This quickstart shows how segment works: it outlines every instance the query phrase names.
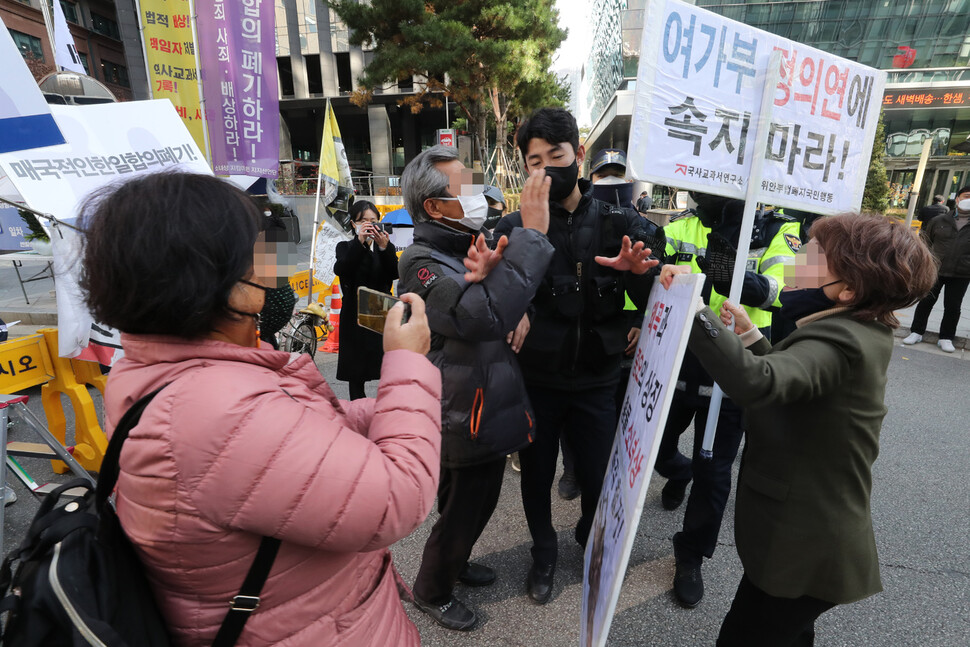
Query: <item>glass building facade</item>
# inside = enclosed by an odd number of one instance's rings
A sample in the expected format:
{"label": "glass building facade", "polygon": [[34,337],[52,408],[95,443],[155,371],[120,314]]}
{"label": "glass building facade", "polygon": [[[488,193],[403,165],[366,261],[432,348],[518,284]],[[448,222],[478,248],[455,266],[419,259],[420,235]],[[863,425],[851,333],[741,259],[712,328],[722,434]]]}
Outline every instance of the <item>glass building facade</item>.
{"label": "glass building facade", "polygon": [[[902,207],[914,177],[919,154],[926,139],[932,139],[930,158],[920,197],[921,205],[937,194],[948,195],[970,181],[970,22],[970,0],[696,0],[693,4],[730,18],[845,58],[887,71],[887,86],[883,101],[886,130],[886,160],[896,207]],[[593,51],[586,72],[593,127],[587,147],[594,151],[607,146],[622,145],[629,132],[629,117],[620,107],[626,102],[632,112],[632,90],[636,75],[645,0],[606,0],[593,9]]]}

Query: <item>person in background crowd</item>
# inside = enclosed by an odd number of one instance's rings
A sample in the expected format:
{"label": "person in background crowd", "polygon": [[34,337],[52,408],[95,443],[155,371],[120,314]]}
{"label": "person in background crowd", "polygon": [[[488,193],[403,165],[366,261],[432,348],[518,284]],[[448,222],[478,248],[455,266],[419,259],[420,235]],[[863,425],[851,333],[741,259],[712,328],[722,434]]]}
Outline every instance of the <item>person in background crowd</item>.
{"label": "person in background crowd", "polygon": [[[688,485],[693,481],[681,530],[673,538],[676,567],[673,593],[681,605],[691,609],[701,602],[704,592],[701,568],[704,557],[711,558],[716,547],[724,509],[731,489],[731,470],[743,436],[740,408],[729,399],[722,400],[711,459],[700,457],[710,404],[713,381],[689,351],[684,358],[655,464],[656,471],[668,480],[661,492],[661,506],[667,510],[676,510],[684,500]],[[717,309],[730,292],[736,246],[740,237],[744,202],[707,194],[691,193],[697,205],[696,215],[676,219],[664,228],[667,263],[688,267],[694,273],[705,272],[708,277],[703,290],[704,299]],[[782,306],[783,269],[800,247],[798,223],[790,217],[768,212],[756,216],[748,258],[755,268],[745,272],[740,302],[767,336],[772,317],[768,309]],[[693,455],[688,459],[678,450],[679,438],[694,421]]]}
{"label": "person in background crowd", "polygon": [[647,191],[642,191],[636,205],[636,209],[640,214],[645,216],[649,210],[653,209],[653,201]]}
{"label": "person in background crowd", "polygon": [[[574,116],[562,108],[543,108],[535,112],[518,130],[517,143],[530,173],[543,170],[550,179],[548,207],[550,211],[548,238],[556,250],[533,302],[535,315],[523,317],[511,339],[536,416],[535,442],[520,453],[522,501],[533,542],[531,566],[526,581],[529,597],[542,605],[552,597],[559,542],[551,518],[551,489],[557,467],[560,435],[573,450],[576,476],[581,490],[581,516],[575,528],[575,540],[585,548],[608,463],[616,425],[614,400],[623,352],[628,345],[629,323],[623,312],[625,290],[643,307],[654,278],[648,271],[657,265],[642,242],[647,237],[642,216],[594,199],[590,183],[579,177],[579,166],[586,157]],[[506,215],[495,229],[496,235],[510,234],[526,225],[526,212]]]}
{"label": "person in background crowd", "polygon": [[941,293],[944,295],[944,310],[937,344],[943,352],[952,353],[956,351],[953,342],[961,315],[962,302],[970,284],[970,227],[966,226],[970,218],[970,186],[965,186],[957,193],[956,213],[937,216],[922,228],[921,234],[939,263],[939,277],[929,294],[920,301],[915,311],[910,334],[903,340],[904,344],[911,345],[921,342],[926,331],[929,317]]}
{"label": "person in background crowd", "polygon": [[593,185],[593,197],[604,202],[636,211],[632,201],[633,195],[633,182],[625,178],[626,172],[626,156],[625,151],[618,149],[604,149],[595,154],[590,161],[590,180]]}
{"label": "person in background crowd", "polygon": [[268,343],[275,349],[279,349],[276,334],[285,326],[292,316],[297,297],[288,279],[296,271],[297,263],[296,245],[291,242],[285,226],[281,218],[266,209],[260,222],[261,231],[257,239],[255,250],[255,263],[257,267],[265,266],[265,275],[279,277],[272,289],[267,290],[264,306],[261,312],[259,325],[260,339]]}
{"label": "person in background crowd", "polygon": [[[815,619],[830,608],[868,597],[882,590],[871,513],[872,466],[878,454],[880,430],[887,409],[885,403],[887,372],[893,349],[893,329],[899,325],[892,311],[910,306],[932,287],[936,273],[932,256],[901,222],[875,215],[845,214],[821,219],[812,226],[812,239],[786,275],[786,308],[797,321],[799,329],[774,347],[761,335],[745,309],[724,302],[719,315],[705,307],[695,315],[688,348],[744,412],[747,439],[739,474],[735,515],[735,540],[744,573],[717,640],[717,647],[789,647],[813,645]],[[665,266],[661,280],[668,288],[676,267]]]}
{"label": "person in background crowd", "polygon": [[[476,625],[478,616],[453,594],[456,580],[473,587],[491,584],[497,578],[492,568],[468,561],[473,547],[493,513],[499,499],[507,454],[529,445],[534,436],[534,414],[506,335],[515,328],[527,310],[554,251],[545,235],[549,221],[548,198],[549,182],[541,171],[531,173],[522,191],[523,227],[498,240],[494,252],[487,247],[481,231],[488,213],[482,187],[473,185],[472,172],[464,167],[453,147],[435,146],[419,154],[404,170],[401,179],[405,203],[415,223],[414,242],[401,256],[402,289],[424,297],[433,338],[429,358],[443,376],[441,476],[437,499],[440,516],[428,537],[414,588],[415,605],[447,629],[468,630]],[[480,272],[470,271],[475,261],[480,261]]]}
{"label": "person in background crowd", "polygon": [[336,247],[336,259],[333,270],[339,279],[342,301],[340,316],[337,379],[348,382],[351,400],[365,397],[365,382],[379,378],[383,350],[380,334],[357,325],[358,306],[357,290],[361,285],[384,293],[390,292],[393,281],[398,278],[397,256],[394,245],[390,243],[388,233],[378,226],[379,214],[374,204],[367,201],[356,201],[350,208],[350,217],[356,235],[352,240],[339,242]]}
{"label": "person in background crowd", "polygon": [[249,197],[224,180],[205,175],[167,172],[146,174],[95,195],[82,208],[79,221],[85,232],[80,285],[97,320],[120,329],[125,356],[112,367],[105,394],[105,428],[109,437],[124,413],[140,398],[160,388],[123,446],[116,492],[118,518],[142,562],[175,645],[192,647],[212,644],[232,598],[238,593],[264,535],[282,540],[257,607],[246,624],[238,644],[382,647],[389,645],[419,646],[420,638],[401,603],[389,546],[411,533],[428,515],[437,485],[440,438],[440,373],[424,356],[431,338],[421,298],[404,294],[411,318],[402,325],[403,304],[388,314],[380,388],[376,400],[338,401],[308,354],[294,355],[260,346],[256,322],[267,290],[281,277],[257,274],[253,260],[260,214]]}
{"label": "person in background crowd", "polygon": [[504,195],[498,187],[491,185],[487,185],[484,189],[484,193],[488,206],[487,215],[483,228],[491,232],[505,214],[507,207]]}
{"label": "person in background crowd", "polygon": [[944,196],[940,195],[934,196],[932,204],[921,208],[918,215],[918,220],[925,225],[935,217],[946,214],[948,212],[948,208],[944,203]]}

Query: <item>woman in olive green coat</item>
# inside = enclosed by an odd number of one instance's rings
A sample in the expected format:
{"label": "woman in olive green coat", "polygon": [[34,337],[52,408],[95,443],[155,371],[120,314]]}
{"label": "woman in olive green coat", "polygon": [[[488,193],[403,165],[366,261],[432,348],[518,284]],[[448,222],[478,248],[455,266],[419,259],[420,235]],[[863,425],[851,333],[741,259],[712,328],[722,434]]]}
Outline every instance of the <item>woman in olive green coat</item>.
{"label": "woman in olive green coat", "polygon": [[[754,328],[742,309],[727,303],[718,317],[707,307],[696,314],[689,347],[731,399],[744,408],[747,438],[738,483],[735,526],[737,548],[745,572],[731,608],[721,627],[717,646],[772,647],[813,644],[815,618],[835,605],[856,601],[882,591],[870,509],[871,467],[877,456],[880,427],[887,410],[884,403],[887,370],[893,347],[892,329],[899,325],[891,311],[913,304],[935,284],[936,264],[926,247],[904,225],[879,216],[847,214],[818,220],[812,228],[813,240],[804,247],[786,281],[782,310],[799,328],[773,348]],[[733,319],[735,335],[723,325]]]}

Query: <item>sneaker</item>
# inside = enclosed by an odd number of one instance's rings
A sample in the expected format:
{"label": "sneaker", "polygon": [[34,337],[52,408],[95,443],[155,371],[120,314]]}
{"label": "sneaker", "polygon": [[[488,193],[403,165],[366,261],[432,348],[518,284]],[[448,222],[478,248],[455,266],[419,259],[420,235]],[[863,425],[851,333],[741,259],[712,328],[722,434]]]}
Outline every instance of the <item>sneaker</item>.
{"label": "sneaker", "polygon": [[955,353],[955,348],[951,340],[947,339],[940,339],[937,344],[942,351],[948,353]]}
{"label": "sneaker", "polygon": [[3,500],[4,506],[10,505],[17,501],[18,498],[16,492],[9,486],[4,485]]}
{"label": "sneaker", "polygon": [[923,337],[920,333],[913,332],[905,338],[902,343],[906,345],[913,345],[922,342]]}
{"label": "sneaker", "polygon": [[561,498],[568,501],[573,500],[579,496],[581,492],[576,476],[573,472],[564,472],[558,483],[558,493]]}
{"label": "sneaker", "polygon": [[438,624],[448,629],[460,631],[468,631],[474,627],[478,619],[476,614],[466,607],[464,603],[454,596],[444,605],[433,605],[414,596],[414,603],[421,610],[429,615]]}

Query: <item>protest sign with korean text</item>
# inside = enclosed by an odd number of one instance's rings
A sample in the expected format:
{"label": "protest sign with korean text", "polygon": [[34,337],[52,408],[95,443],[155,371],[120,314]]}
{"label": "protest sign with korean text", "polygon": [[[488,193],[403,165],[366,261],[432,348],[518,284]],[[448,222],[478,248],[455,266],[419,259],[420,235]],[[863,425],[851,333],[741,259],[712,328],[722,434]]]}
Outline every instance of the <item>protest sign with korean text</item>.
{"label": "protest sign with korean text", "polygon": [[677,275],[669,291],[656,282],[651,292],[623,403],[608,467],[585,553],[580,642],[583,646],[605,646],[639,521],[650,477],[653,469],[688,339],[697,301],[705,279],[703,274]]}
{"label": "protest sign with korean text", "polygon": [[3,81],[0,85],[0,153],[63,144],[64,138],[58,129],[46,101],[9,32],[0,17],[0,64],[3,70]]}
{"label": "protest sign with korean text", "polygon": [[240,174],[270,178],[278,177],[279,155],[279,117],[277,72],[275,50],[275,9],[272,0],[196,0],[200,63],[213,170],[219,174]]}
{"label": "protest sign with korean text", "polygon": [[167,99],[171,101],[185,126],[192,135],[199,150],[206,152],[203,114],[201,109],[198,80],[199,76],[195,58],[196,48],[190,18],[192,9],[190,0],[140,0],[140,21],[147,63],[151,93],[154,99]]}
{"label": "protest sign with korean text", "polygon": [[[729,19],[678,0],[651,0],[646,11],[628,158],[630,173],[638,179],[744,199],[753,155],[763,153],[765,160],[758,197],[763,202],[828,215],[860,207],[886,77],[886,73]],[[766,151],[752,151],[769,57],[775,49],[781,52],[780,79],[773,89]]]}
{"label": "protest sign with korean text", "polygon": [[[92,191],[146,173],[174,169],[212,175],[208,164],[170,102],[162,100],[96,104],[84,106],[50,106],[57,124],[67,140],[66,144],[39,149],[0,154],[0,166],[29,207],[69,223],[76,219],[79,206]],[[106,353],[96,356],[101,363],[110,364],[120,350],[116,332],[96,324],[84,304],[77,285],[79,265],[76,261],[79,247],[76,231],[65,226],[50,230],[54,254],[55,289],[58,310],[59,352],[60,356],[89,358],[81,354],[92,337],[102,340],[100,346]]]}

